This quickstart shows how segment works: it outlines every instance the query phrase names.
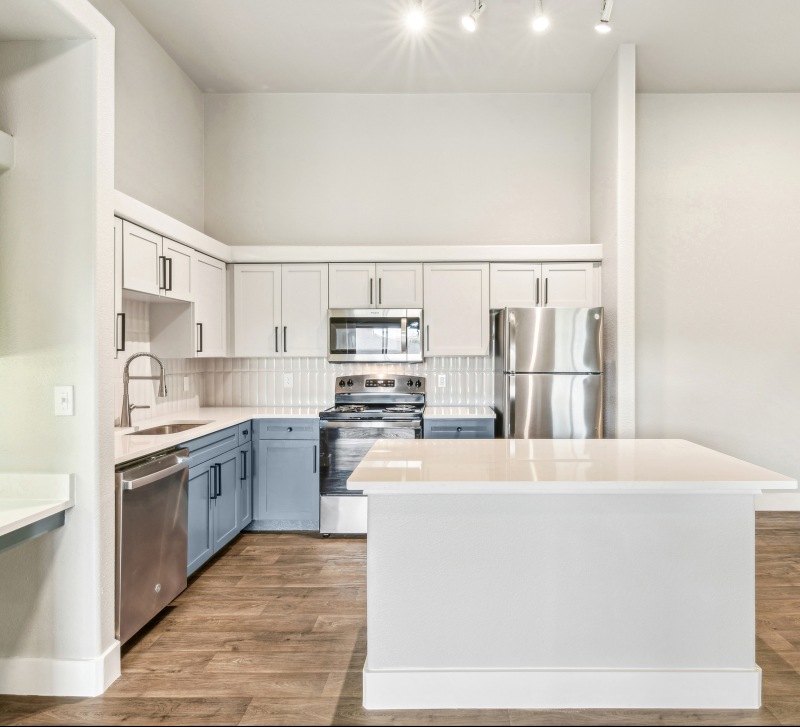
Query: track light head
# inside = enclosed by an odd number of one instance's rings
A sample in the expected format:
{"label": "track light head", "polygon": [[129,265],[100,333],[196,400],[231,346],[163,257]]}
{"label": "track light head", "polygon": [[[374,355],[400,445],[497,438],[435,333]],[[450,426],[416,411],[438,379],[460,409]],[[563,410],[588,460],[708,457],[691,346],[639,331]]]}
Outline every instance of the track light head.
{"label": "track light head", "polygon": [[595,29],[598,33],[605,34],[611,32],[611,27],[610,23],[613,4],[613,0],[603,0],[601,8],[600,21],[595,27]]}
{"label": "track light head", "polygon": [[407,28],[413,32],[417,33],[423,30],[426,24],[426,20],[423,7],[422,0],[412,0],[409,10],[406,16],[405,21]]}
{"label": "track light head", "polygon": [[479,0],[475,0],[475,9],[468,15],[463,16],[461,20],[463,28],[469,32],[474,32],[477,28],[477,19],[482,14],[485,9],[485,4]]}
{"label": "track light head", "polygon": [[542,0],[535,0],[535,4],[534,19],[532,23],[533,30],[537,32],[543,32],[549,27],[550,23],[549,18],[544,13]]}

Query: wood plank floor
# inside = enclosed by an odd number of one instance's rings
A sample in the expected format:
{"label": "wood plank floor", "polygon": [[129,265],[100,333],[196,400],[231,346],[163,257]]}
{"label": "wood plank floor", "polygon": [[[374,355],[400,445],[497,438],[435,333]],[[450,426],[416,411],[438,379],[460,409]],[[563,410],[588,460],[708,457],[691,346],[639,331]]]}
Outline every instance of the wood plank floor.
{"label": "wood plank floor", "polygon": [[263,724],[538,725],[800,724],[800,513],[762,513],[757,516],[757,661],[763,670],[763,707],[756,711],[722,711],[576,710],[550,711],[501,710],[368,712],[361,707],[361,670],[365,657],[365,540],[327,540],[295,534],[245,534],[190,581],[189,588],[150,626],[123,649],[122,677],[99,699],[71,699],[0,696],[0,724],[50,725],[69,724],[259,725]]}

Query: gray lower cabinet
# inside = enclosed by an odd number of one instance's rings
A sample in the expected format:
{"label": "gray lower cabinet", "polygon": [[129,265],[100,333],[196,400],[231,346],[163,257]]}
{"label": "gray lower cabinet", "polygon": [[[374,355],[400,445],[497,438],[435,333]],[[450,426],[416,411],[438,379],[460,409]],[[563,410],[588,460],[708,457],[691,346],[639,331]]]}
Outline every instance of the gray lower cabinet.
{"label": "gray lower cabinet", "polygon": [[495,420],[485,418],[463,419],[443,418],[441,419],[424,419],[423,428],[423,438],[428,439],[494,439]]}
{"label": "gray lower cabinet", "polygon": [[256,423],[255,458],[253,493],[253,521],[248,530],[319,530],[319,420],[261,420]]}
{"label": "gray lower cabinet", "polygon": [[[188,514],[187,574],[190,575],[213,555],[233,539],[252,520],[252,505],[251,444],[248,436],[244,436],[234,427],[185,443],[190,451]],[[247,435],[251,428],[248,422]]]}

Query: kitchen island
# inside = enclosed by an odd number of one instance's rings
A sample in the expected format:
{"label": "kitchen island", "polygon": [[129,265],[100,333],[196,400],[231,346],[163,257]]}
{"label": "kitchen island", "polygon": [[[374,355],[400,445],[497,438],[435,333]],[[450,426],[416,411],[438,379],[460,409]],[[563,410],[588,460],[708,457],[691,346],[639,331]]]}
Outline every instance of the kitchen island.
{"label": "kitchen island", "polygon": [[367,659],[363,674],[365,708],[756,708],[760,705],[761,673],[755,662],[755,597],[754,496],[765,490],[797,488],[796,480],[683,440],[406,440],[377,442],[349,478],[348,486],[369,496]]}

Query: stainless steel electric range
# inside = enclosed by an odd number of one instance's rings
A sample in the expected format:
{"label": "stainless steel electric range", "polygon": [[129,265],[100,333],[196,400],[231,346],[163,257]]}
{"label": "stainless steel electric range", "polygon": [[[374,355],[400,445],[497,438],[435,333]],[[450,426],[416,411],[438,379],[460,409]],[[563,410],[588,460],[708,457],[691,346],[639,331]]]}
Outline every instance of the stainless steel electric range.
{"label": "stainless steel electric range", "polygon": [[359,534],[367,532],[367,498],[360,492],[347,490],[346,485],[349,476],[375,442],[384,439],[417,439],[422,437],[422,418],[425,402],[425,378],[421,376],[395,375],[338,376],[335,383],[335,406],[320,413],[320,531],[324,537],[333,534]]}

